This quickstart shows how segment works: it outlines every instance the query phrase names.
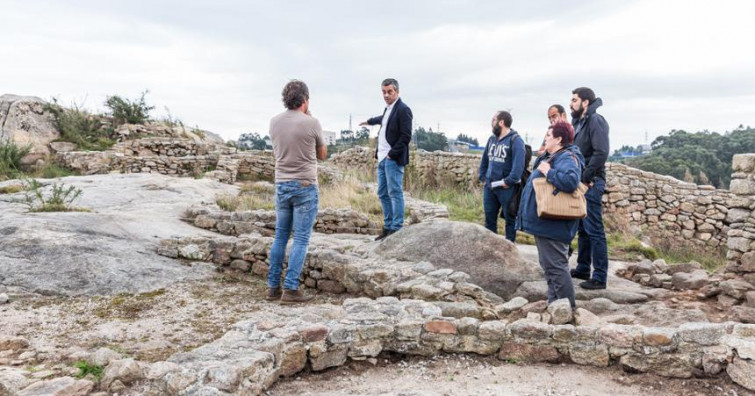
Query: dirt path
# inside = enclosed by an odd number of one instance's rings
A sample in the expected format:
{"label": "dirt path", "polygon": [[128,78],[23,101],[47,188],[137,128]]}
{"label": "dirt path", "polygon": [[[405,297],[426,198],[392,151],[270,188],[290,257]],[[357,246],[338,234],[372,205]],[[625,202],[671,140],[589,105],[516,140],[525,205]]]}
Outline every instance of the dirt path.
{"label": "dirt path", "polygon": [[469,355],[444,355],[433,358],[405,357],[398,356],[378,359],[375,365],[368,362],[352,362],[342,367],[319,373],[306,373],[293,378],[280,380],[267,394],[271,396],[295,395],[302,396],[337,396],[356,395],[389,396],[466,396],[480,395],[565,396],[591,395],[632,396],[638,395],[649,396],[681,395],[700,396],[738,396],[755,394],[733,383],[725,376],[709,379],[672,379],[646,374],[627,374],[617,367],[599,368],[574,365],[523,365],[507,363],[494,358]]}

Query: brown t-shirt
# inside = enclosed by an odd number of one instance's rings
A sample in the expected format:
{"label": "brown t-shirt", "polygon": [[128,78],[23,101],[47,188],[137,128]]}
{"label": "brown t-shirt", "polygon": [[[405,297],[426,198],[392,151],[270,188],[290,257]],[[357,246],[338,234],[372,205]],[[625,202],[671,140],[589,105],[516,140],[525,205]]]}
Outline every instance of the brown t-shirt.
{"label": "brown t-shirt", "polygon": [[272,118],[270,125],[270,132],[275,160],[275,181],[280,182],[298,180],[317,184],[317,167],[316,148],[325,145],[319,121],[313,117],[296,110],[288,110]]}

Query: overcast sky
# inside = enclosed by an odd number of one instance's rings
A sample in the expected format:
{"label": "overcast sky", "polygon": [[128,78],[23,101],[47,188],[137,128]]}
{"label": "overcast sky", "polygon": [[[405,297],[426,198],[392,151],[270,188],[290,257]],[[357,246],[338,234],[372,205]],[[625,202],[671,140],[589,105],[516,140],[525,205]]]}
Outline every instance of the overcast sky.
{"label": "overcast sky", "polygon": [[163,117],[168,107],[172,116],[232,140],[245,131],[266,135],[270,118],[283,110],[279,92],[292,77],[303,80],[310,86],[311,110],[326,130],[348,129],[349,114],[353,114],[353,125],[383,111],[380,83],[386,76],[399,79],[401,98],[413,109],[415,126],[438,128],[451,138],[462,132],[484,141],[490,134],[490,119],[497,109],[511,110],[515,128],[535,145],[545,133],[547,107],[555,102],[567,106],[573,87],[590,86],[604,102],[600,111],[609,122],[612,148],[645,143],[673,129],[729,131],[741,124],[755,126],[755,22],[755,1],[555,1],[334,1],[62,1],[2,0],[0,19],[0,92],[60,99],[63,104],[75,103],[99,112],[107,94],[134,98],[148,88],[147,102],[157,106],[153,115]]}

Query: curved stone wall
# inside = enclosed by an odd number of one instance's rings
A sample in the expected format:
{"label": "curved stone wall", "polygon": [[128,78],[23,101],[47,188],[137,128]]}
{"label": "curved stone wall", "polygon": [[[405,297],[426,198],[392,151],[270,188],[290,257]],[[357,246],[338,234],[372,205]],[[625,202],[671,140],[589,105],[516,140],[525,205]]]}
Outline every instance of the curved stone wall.
{"label": "curved stone wall", "polygon": [[[524,306],[508,307],[512,302],[500,305],[479,287],[467,282],[468,274],[435,268],[428,263],[373,263],[355,258],[359,253],[349,255],[315,249],[309,253],[303,279],[321,290],[352,293],[372,297],[346,299],[342,306],[320,305],[261,312],[236,325],[219,340],[189,352],[174,355],[168,361],[176,364],[175,370],[155,379],[154,385],[166,391],[171,384],[183,384],[167,393],[209,390],[214,387],[233,394],[259,394],[281,376],[292,376],[308,365],[316,371],[345,364],[350,359],[361,360],[375,357],[386,351],[412,355],[432,356],[443,352],[494,355],[500,359],[527,362],[564,362],[601,367],[617,364],[628,371],[648,372],[664,376],[685,378],[726,373],[737,383],[750,389],[755,389],[751,374],[755,368],[755,325],[733,323],[688,323],[675,327],[653,327],[608,323],[570,322],[571,312],[563,319],[553,303],[543,314],[530,310],[523,319]],[[194,260],[211,260],[223,267],[229,266],[252,271],[263,276],[266,271],[265,257],[272,241],[271,237],[247,238],[190,238],[162,241],[160,254]],[[256,373],[260,376],[229,376],[240,379],[231,384],[212,382],[211,370],[219,364],[229,372]],[[249,264],[239,268],[239,260]],[[216,356],[226,356],[220,363]]]}
{"label": "curved stone wall", "polygon": [[[603,200],[605,217],[615,222],[617,227],[643,233],[656,243],[674,243],[716,253],[728,247],[730,259],[738,265],[745,253],[751,251],[755,242],[755,219],[751,214],[755,206],[753,199],[755,195],[755,154],[742,154],[735,156],[731,190],[724,190],[682,182],[674,178],[634,169],[622,164],[607,163],[607,187]],[[440,184],[449,181],[454,181],[464,186],[474,185],[480,160],[479,155],[419,151],[412,153],[412,165],[418,172],[420,179]],[[371,169],[374,163],[371,150],[363,147],[356,147],[333,156],[332,161],[345,169]],[[755,261],[755,254],[744,257],[747,263]],[[727,242],[730,236],[734,238],[732,242]]]}

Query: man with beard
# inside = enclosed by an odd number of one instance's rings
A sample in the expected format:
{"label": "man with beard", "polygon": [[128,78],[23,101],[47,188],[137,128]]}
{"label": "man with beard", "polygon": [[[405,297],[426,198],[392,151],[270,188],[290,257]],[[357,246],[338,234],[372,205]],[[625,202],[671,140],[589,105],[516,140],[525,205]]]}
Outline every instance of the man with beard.
{"label": "man with beard", "polygon": [[587,206],[587,215],[585,219],[580,220],[578,230],[578,252],[577,267],[571,270],[571,277],[586,280],[579,285],[585,289],[606,289],[608,263],[606,239],[602,217],[602,197],[605,187],[605,163],[609,154],[609,126],[603,116],[595,112],[603,103],[590,88],[581,87],[573,90],[571,99],[572,121],[575,132],[574,144],[578,146],[585,160],[585,167],[581,176],[581,182],[590,187],[585,195]]}
{"label": "man with beard", "polygon": [[525,154],[525,146],[523,140],[516,131],[511,129],[512,117],[508,111],[498,111],[492,119],[492,129],[493,135],[489,138],[480,164],[478,177],[480,181],[484,183],[483,202],[485,218],[485,227],[491,231],[497,234],[497,220],[502,209],[505,222],[505,237],[513,243],[516,238],[516,231],[515,227],[516,213],[511,213],[507,209],[515,192],[514,185],[520,182],[524,170]]}

